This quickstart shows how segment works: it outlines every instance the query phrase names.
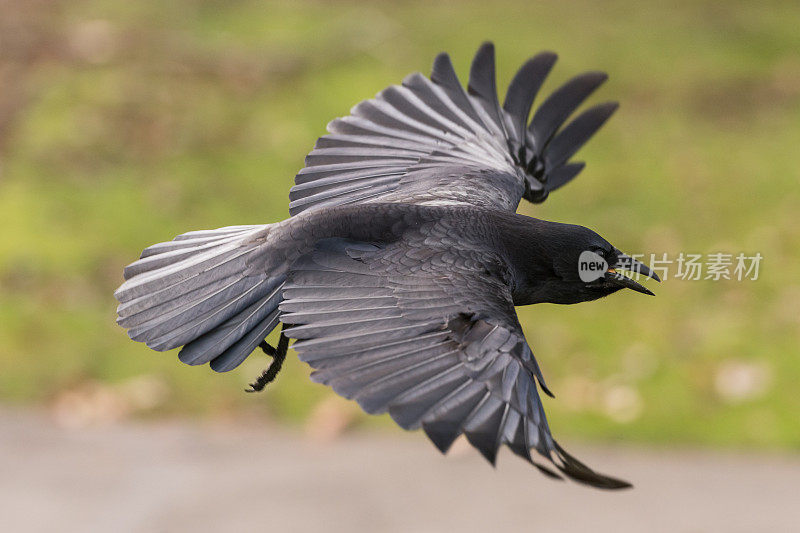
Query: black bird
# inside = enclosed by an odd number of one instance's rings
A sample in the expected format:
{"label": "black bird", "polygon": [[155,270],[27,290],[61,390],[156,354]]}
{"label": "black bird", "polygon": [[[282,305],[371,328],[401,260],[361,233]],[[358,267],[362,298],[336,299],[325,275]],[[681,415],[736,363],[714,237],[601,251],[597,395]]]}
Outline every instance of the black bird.
{"label": "black bird", "polygon": [[[551,436],[536,386],[550,394],[515,313],[515,306],[545,302],[567,304],[598,299],[625,288],[652,295],[649,290],[616,269],[634,271],[658,280],[646,265],[632,259],[586,227],[545,221],[514,214],[521,198],[538,203],[577,175],[585,164],[568,161],[618,107],[615,102],[593,106],[564,125],[580,105],[607,77],[594,71],[572,78],[543,101],[528,124],[529,111],[557,56],[545,51],[527,61],[512,80],[502,108],[497,98],[493,45],[487,42],[479,49],[472,64],[467,91],[462,88],[446,53],[437,57],[429,80],[417,72],[353,108],[350,116],[333,120],[308,157],[290,192],[290,218],[279,223],[190,232],[148,248],[124,272],[125,282],[117,291],[119,322],[132,338],[160,351],[181,347],[179,360],[192,365],[208,364],[219,373],[233,369],[260,345],[276,361],[252,387],[257,391],[276,376],[291,337],[300,358],[316,369],[311,378],[358,402],[367,413],[387,412],[404,429],[422,428],[443,453],[461,433],[493,464],[502,443],[552,477],[560,477],[555,469],[575,480],[601,488],[627,488],[626,482],[597,473],[566,453]],[[578,266],[587,252],[604,268],[586,281]],[[277,349],[266,344],[265,336],[283,322],[282,335]],[[533,461],[532,447],[555,467]]]}

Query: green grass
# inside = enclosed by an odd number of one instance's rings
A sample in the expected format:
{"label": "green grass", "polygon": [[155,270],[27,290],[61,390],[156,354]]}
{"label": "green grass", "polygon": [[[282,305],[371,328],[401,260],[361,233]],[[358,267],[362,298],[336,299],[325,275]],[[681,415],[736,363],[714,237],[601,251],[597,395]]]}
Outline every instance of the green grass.
{"label": "green grass", "polygon": [[[654,299],[631,293],[588,304],[565,307],[543,305],[519,310],[524,327],[558,400],[545,400],[553,429],[559,437],[733,446],[800,448],[800,348],[800,196],[798,192],[800,125],[800,4],[736,2],[422,2],[384,3],[212,1],[120,2],[96,1],[7,4],[17,28],[0,47],[0,65],[13,69],[13,80],[0,77],[0,358],[0,401],[42,404],[88,380],[116,384],[142,374],[161,376],[169,390],[168,400],[154,414],[208,415],[253,412],[292,421],[302,420],[331,392],[307,381],[308,368],[291,358],[279,381],[261,396],[244,395],[242,389],[266,361],[258,356],[226,376],[179,364],[174,353],[158,354],[130,340],[114,322],[113,290],[121,282],[121,270],[146,246],[190,229],[275,221],[287,216],[287,191],[306,154],[328,121],[413,70],[427,71],[436,52],[448,50],[463,78],[480,41],[495,40],[501,88],[527,56],[541,49],[555,49],[561,57],[548,88],[585,69],[604,69],[612,77],[594,100],[619,99],[622,109],[579,155],[589,163],[579,180],[540,206],[524,206],[527,215],[588,225],[628,252],[759,252],[765,257],[758,282],[665,281]],[[731,363],[761,370],[763,380],[756,392],[738,401],[726,400],[715,384]]]}

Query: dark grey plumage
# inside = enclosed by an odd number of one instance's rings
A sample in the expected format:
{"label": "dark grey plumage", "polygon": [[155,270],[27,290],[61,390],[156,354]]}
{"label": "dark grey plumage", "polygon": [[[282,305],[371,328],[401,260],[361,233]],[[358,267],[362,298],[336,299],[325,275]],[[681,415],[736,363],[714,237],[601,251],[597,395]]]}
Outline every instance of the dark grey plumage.
{"label": "dark grey plumage", "polygon": [[[542,53],[525,63],[511,83],[503,107],[499,103],[495,81],[494,48],[487,42],[479,50],[473,62],[467,92],[462,88],[447,54],[440,54],[435,60],[430,81],[418,73],[408,76],[400,86],[389,87],[372,99],[355,105],[350,116],[334,120],[328,126],[329,134],[319,139],[290,192],[290,213],[294,215],[311,207],[327,207],[366,201],[421,203],[459,202],[515,210],[522,197],[535,202],[543,201],[549,193],[573,179],[583,167],[582,163],[567,164],[568,160],[616,110],[616,103],[601,104],[585,112],[560,130],[568,118],[606,78],[605,74],[592,72],[575,77],[553,92],[535,112],[529,126],[525,127],[533,101],[556,59],[553,53]],[[493,189],[469,194],[471,183],[466,178],[451,178],[443,185],[437,177],[450,173],[465,175],[477,172],[487,174],[484,187]]]}
{"label": "dark grey plumage", "polygon": [[[555,54],[543,53],[529,60],[515,76],[501,108],[496,89],[493,46],[485,43],[473,60],[467,91],[463,89],[446,54],[436,57],[430,81],[417,73],[353,108],[351,116],[335,120],[310,154],[291,191],[290,218],[279,223],[191,232],[146,249],[125,271],[125,283],[117,290],[119,320],[133,338],[159,351],[180,347],[179,360],[194,365],[208,363],[216,371],[228,371],[241,363],[281,321],[300,358],[315,368],[312,378],[357,401],[368,413],[387,412],[405,429],[421,428],[443,453],[462,434],[493,464],[503,443],[551,477],[565,476],[601,488],[622,488],[629,484],[594,472],[565,452],[551,436],[537,389],[550,393],[516,316],[514,306],[543,302],[572,303],[597,299],[626,287],[649,293],[646,288],[611,269],[597,280],[584,282],[576,271],[580,254],[590,250],[611,265],[657,277],[587,228],[527,218],[513,212],[522,197],[538,202],[576,176],[584,164],[568,161],[617,108],[613,102],[592,107],[565,126],[567,120],[606,77],[592,72],[572,79],[546,98],[527,125],[531,105],[555,61]],[[555,467],[534,461],[531,448]]]}

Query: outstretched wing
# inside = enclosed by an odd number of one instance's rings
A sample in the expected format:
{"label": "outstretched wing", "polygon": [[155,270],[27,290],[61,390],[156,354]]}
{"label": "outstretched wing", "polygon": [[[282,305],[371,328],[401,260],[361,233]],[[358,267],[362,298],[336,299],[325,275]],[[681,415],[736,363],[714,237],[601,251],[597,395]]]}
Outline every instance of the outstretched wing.
{"label": "outstretched wing", "polygon": [[517,321],[502,262],[489,253],[466,249],[438,248],[401,241],[388,245],[376,245],[336,239],[321,240],[315,251],[301,258],[294,266],[284,289],[281,318],[300,358],[316,369],[311,379],[331,386],[341,396],[356,400],[367,413],[387,412],[405,429],[422,428],[443,453],[461,433],[493,464],[502,443],[549,475],[559,477],[552,469],[534,462],[529,450],[533,448],[570,478],[601,488],[623,488],[627,483],[596,473],[566,453],[551,436],[535,382],[547,392],[536,362]]}
{"label": "outstretched wing", "polygon": [[601,72],[588,72],[573,78],[551,94],[536,110],[528,125],[528,116],[535,97],[556,60],[556,54],[544,52],[527,61],[512,80],[502,108],[499,103],[495,81],[494,47],[486,42],[478,51],[472,64],[467,92],[462,88],[447,54],[440,54],[435,60],[430,80],[419,73],[409,75],[400,86],[390,86],[372,99],[357,104],[348,116],[334,120],[328,126],[329,134],[320,138],[306,159],[306,166],[297,175],[290,193],[290,213],[294,215],[308,208],[370,201],[441,204],[446,203],[464,203],[514,211],[523,197],[532,202],[541,202],[553,191],[574,178],[585,167],[583,162],[570,163],[569,159],[602,125],[616,109],[617,103],[604,103],[588,109],[563,128],[564,123],[582,103],[607,77]]}

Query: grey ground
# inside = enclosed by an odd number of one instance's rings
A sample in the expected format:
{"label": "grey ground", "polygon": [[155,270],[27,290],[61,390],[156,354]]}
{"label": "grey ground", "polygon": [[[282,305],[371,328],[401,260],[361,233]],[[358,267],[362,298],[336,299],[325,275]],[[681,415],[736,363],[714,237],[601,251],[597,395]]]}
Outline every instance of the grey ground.
{"label": "grey ground", "polygon": [[508,452],[502,453],[496,470],[488,466],[476,452],[456,449],[452,456],[442,457],[422,435],[390,431],[379,435],[351,433],[329,443],[314,442],[298,433],[272,427],[249,428],[244,424],[192,424],[180,422],[128,422],[83,429],[58,429],[45,414],[0,409],[0,521],[3,531],[222,531],[437,532],[441,531],[636,532],[800,532],[799,457],[690,451],[656,451],[621,447],[599,449],[577,447],[576,452],[591,465],[635,482],[635,489],[611,494],[569,483],[550,482]]}

